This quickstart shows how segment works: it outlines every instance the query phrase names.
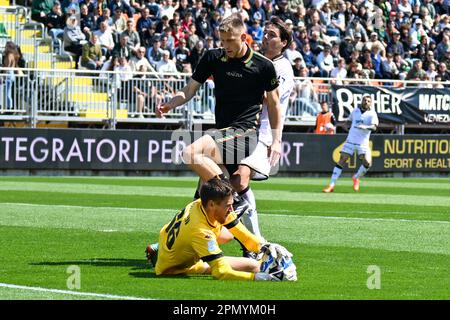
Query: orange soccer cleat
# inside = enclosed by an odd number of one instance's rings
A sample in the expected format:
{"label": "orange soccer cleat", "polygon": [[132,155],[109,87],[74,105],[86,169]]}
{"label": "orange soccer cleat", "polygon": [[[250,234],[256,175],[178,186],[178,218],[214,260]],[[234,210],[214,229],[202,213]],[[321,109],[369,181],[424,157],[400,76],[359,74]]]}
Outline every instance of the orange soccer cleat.
{"label": "orange soccer cleat", "polygon": [[356,179],[353,175],[352,179],[353,181],[353,190],[357,192],[359,191],[360,187],[360,181],[357,177]]}
{"label": "orange soccer cleat", "polygon": [[334,186],[328,185],[327,187],[322,190],[322,192],[326,193],[330,193],[334,191]]}

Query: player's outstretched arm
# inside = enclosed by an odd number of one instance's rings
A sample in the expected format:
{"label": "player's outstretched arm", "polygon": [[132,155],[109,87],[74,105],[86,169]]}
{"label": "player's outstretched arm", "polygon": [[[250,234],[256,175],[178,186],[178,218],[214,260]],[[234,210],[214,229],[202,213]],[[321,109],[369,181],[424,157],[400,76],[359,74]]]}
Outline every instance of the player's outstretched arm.
{"label": "player's outstretched arm", "polygon": [[190,78],[187,85],[177,92],[171,100],[166,103],[163,103],[157,106],[156,111],[156,116],[159,118],[163,117],[164,114],[177,107],[183,105],[193,98],[198,89],[199,89],[202,84]]}
{"label": "player's outstretched arm", "polygon": [[280,108],[278,88],[269,92],[266,92],[266,100],[269,119],[272,131],[272,135],[273,141],[270,147],[270,162],[273,167],[276,164],[280,158],[281,152],[281,143],[282,121],[281,108]]}

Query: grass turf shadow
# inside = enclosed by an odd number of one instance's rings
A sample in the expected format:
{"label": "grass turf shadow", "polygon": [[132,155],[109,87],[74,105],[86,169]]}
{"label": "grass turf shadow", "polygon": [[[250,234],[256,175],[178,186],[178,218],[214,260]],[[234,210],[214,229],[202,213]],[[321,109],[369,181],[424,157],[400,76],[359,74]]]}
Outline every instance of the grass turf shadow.
{"label": "grass turf shadow", "polygon": [[142,269],[153,269],[146,260],[140,259],[134,259],[112,258],[95,258],[91,259],[82,260],[64,261],[53,261],[33,262],[29,265],[42,266],[61,266],[68,265],[66,266],[75,265],[87,265],[101,267],[133,267],[133,270]]}

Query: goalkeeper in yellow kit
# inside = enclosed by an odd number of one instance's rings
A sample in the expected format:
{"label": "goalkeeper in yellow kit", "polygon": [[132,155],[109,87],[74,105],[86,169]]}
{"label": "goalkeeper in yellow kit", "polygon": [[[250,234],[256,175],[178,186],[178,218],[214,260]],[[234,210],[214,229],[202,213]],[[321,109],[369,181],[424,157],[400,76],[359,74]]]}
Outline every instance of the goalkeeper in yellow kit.
{"label": "goalkeeper in yellow kit", "polygon": [[199,199],[190,203],[174,217],[172,221],[164,226],[160,231],[158,255],[155,267],[156,275],[193,274],[210,274],[217,279],[248,280],[276,280],[271,274],[259,272],[261,262],[245,257],[234,257],[224,256],[219,245],[231,240],[233,236],[238,240],[250,251],[259,252],[262,245],[257,237],[250,233],[238,219],[233,211],[233,190],[230,184],[220,179],[211,179],[202,186]]}

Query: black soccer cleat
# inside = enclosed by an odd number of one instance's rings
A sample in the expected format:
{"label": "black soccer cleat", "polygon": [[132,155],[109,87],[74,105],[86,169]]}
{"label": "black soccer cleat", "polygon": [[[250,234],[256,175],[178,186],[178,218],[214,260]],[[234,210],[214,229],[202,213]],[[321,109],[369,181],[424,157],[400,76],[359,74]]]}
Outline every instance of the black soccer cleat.
{"label": "black soccer cleat", "polygon": [[157,244],[150,244],[152,245],[148,245],[145,251],[147,260],[149,264],[150,264],[154,267],[156,266],[158,254],[158,249]]}

